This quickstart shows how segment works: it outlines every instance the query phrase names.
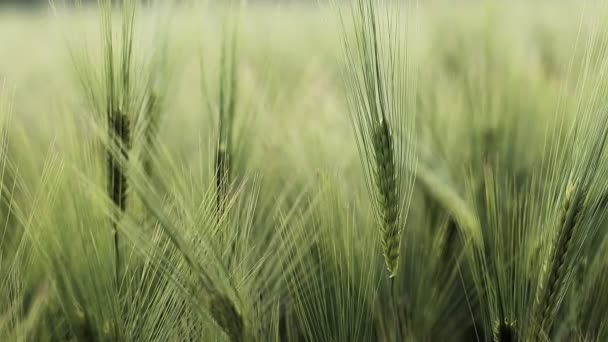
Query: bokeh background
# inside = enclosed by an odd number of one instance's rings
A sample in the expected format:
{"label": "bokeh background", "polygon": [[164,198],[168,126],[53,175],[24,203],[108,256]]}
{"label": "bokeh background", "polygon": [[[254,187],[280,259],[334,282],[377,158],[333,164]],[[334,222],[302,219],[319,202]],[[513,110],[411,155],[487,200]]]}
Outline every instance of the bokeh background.
{"label": "bokeh background", "polygon": [[[0,77],[10,108],[9,122],[2,130],[9,144],[4,150],[9,172],[3,182],[0,226],[10,227],[0,261],[0,289],[11,288],[1,307],[28,307],[40,291],[46,302],[38,310],[16,312],[13,321],[29,325],[5,324],[19,334],[47,339],[95,329],[101,339],[180,340],[229,340],[208,315],[206,306],[181,293],[170,277],[189,284],[195,272],[180,257],[182,248],[169,243],[158,213],[167,214],[200,259],[230,276],[211,276],[220,289],[239,299],[246,323],[278,340],[337,341],[392,341],[403,318],[413,341],[492,340],[494,325],[527,322],[537,278],[550,260],[552,221],[558,214],[570,172],[579,173],[588,143],[600,135],[594,120],[602,115],[608,92],[607,74],[608,18],[605,1],[418,1],[416,9],[403,15],[407,51],[415,82],[415,125],[418,171],[401,252],[403,276],[396,281],[402,318],[393,312],[393,284],[387,280],[369,195],[352,127],[343,75],[345,63],[338,9],[327,1],[249,1],[240,11],[227,11],[222,2],[147,3],[137,10],[134,42],[136,82],[158,76],[163,102],[157,140],[156,176],[149,182],[156,184],[163,202],[150,210],[145,192],[133,190],[121,232],[123,252],[135,255],[124,266],[131,282],[117,290],[113,278],[111,244],[105,183],[105,155],[99,144],[99,111],[87,96],[103,98],[105,89],[83,87],[82,76],[102,78],[100,11],[92,0],[80,7],[30,0],[0,1]],[[570,265],[589,263],[591,271],[574,280],[589,291],[565,293],[553,334],[554,340],[605,341],[606,305],[588,303],[608,303],[606,248],[608,233],[605,217],[598,214],[583,226],[596,235]],[[246,184],[235,193],[235,214],[225,223],[204,209],[214,207],[213,193],[217,119],[211,105],[219,99],[220,51],[226,37],[227,17],[237,23],[238,40],[235,66],[237,76],[235,179]],[[458,238],[464,216],[471,217],[487,244],[476,252],[499,265],[509,287],[503,294],[476,284],[495,270],[477,269]],[[588,197],[605,201],[605,156],[596,189]],[[508,304],[510,322],[500,322],[494,305],[502,299]],[[49,276],[56,283],[66,282],[66,292],[39,289]],[[546,167],[557,154],[565,163],[555,166],[556,179],[545,178]],[[199,243],[204,240],[220,250],[218,259]],[[577,120],[590,134],[570,134]],[[229,243],[236,242],[239,262],[234,264]],[[134,138],[135,154],[150,147]],[[163,65],[145,66],[146,60],[163,60]],[[118,29],[121,20],[118,9],[113,19]],[[444,236],[454,243],[443,250]],[[524,255],[517,263],[503,262]],[[132,306],[131,295],[142,300]],[[99,251],[89,247],[100,241]],[[402,299],[414,298],[410,307]]]}

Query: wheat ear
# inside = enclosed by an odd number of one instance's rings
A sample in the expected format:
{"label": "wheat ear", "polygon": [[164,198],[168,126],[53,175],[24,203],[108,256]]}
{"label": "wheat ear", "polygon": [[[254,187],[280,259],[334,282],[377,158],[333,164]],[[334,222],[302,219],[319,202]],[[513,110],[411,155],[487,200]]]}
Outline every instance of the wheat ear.
{"label": "wheat ear", "polygon": [[244,341],[245,329],[243,320],[233,303],[229,298],[223,295],[215,294],[217,295],[212,296],[209,303],[210,307],[210,312],[214,320],[223,330],[229,337],[232,342],[240,342]]}
{"label": "wheat ear", "polygon": [[144,155],[143,166],[145,174],[149,177],[153,175],[153,159],[156,149],[156,142],[159,130],[161,109],[161,97],[153,90],[149,92],[149,96],[145,111],[146,117],[144,120],[144,137],[147,148]]}
{"label": "wheat ear", "polygon": [[559,295],[559,287],[566,275],[566,263],[571,251],[572,238],[582,210],[581,200],[582,196],[574,184],[570,184],[567,189],[564,202],[561,211],[559,221],[560,232],[556,243],[552,253],[550,268],[548,270],[548,275],[537,301],[536,320],[539,324],[536,331],[535,339],[539,340],[542,332],[550,330]]}
{"label": "wheat ear", "polygon": [[493,336],[493,342],[517,342],[517,332],[515,327],[515,323],[507,320],[497,321],[494,327]]}
{"label": "wheat ear", "polygon": [[381,222],[381,242],[386,265],[389,272],[389,277],[392,278],[397,274],[398,266],[400,243],[400,228],[398,224],[399,207],[398,202],[396,167],[395,162],[393,139],[387,121],[382,120],[376,129],[373,135],[373,143],[375,166],[375,182],[379,194]]}
{"label": "wheat ear", "polygon": [[[131,141],[131,137],[130,120],[125,114],[119,111],[112,111],[108,116],[108,125],[109,135],[111,143],[107,153],[108,163],[108,193],[113,203],[118,209],[113,220],[112,224],[114,240],[115,258],[117,267],[116,275],[118,280],[119,274],[120,256],[118,230],[117,226],[121,216],[126,210],[128,185],[125,168],[126,162],[129,158],[129,152]],[[118,160],[117,155],[111,150],[117,147],[123,161]]]}

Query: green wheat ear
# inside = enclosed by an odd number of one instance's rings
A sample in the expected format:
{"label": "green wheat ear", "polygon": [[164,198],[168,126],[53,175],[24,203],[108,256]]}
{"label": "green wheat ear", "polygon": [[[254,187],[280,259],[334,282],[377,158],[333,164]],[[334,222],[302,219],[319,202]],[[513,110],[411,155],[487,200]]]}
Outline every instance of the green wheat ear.
{"label": "green wheat ear", "polygon": [[209,303],[211,315],[215,321],[230,338],[231,342],[240,342],[245,340],[245,328],[242,316],[240,315],[232,301],[224,295],[217,294],[212,296]]}
{"label": "green wheat ear", "polygon": [[539,324],[535,337],[539,338],[543,331],[547,331],[551,328],[551,324],[556,310],[560,289],[568,271],[567,261],[571,254],[574,231],[579,220],[582,209],[582,200],[583,196],[574,184],[569,184],[566,190],[564,202],[560,213],[559,224],[560,232],[553,250],[547,277],[536,303],[537,307],[535,312],[537,321]]}
{"label": "green wheat ear", "polygon": [[399,265],[401,238],[407,216],[416,171],[415,142],[413,128],[413,106],[414,87],[408,76],[408,67],[394,61],[407,59],[407,49],[402,45],[404,40],[399,25],[388,23],[398,23],[400,19],[397,13],[401,13],[399,2],[367,0],[357,0],[353,2],[350,23],[353,27],[347,27],[343,16],[344,34],[343,38],[346,64],[343,76],[347,91],[347,97],[351,119],[356,137],[359,154],[365,174],[366,182],[379,228],[381,247],[390,278],[395,278]]}
{"label": "green wheat ear", "polygon": [[396,169],[393,143],[393,139],[387,122],[382,120],[373,135],[373,145],[375,164],[375,182],[379,195],[381,223],[381,231],[382,235],[381,240],[386,266],[389,272],[389,277],[392,278],[397,275],[399,257],[400,241],[400,236],[401,230],[397,222],[399,213]]}
{"label": "green wheat ear", "polygon": [[497,321],[494,327],[493,336],[493,342],[517,342],[517,333],[515,325],[515,322],[504,320],[502,321]]}
{"label": "green wheat ear", "polygon": [[[122,212],[126,211],[128,184],[124,166],[117,160],[115,155],[110,151],[108,151],[108,178],[109,193],[112,201],[115,205]],[[112,142],[111,146],[118,147],[121,155],[127,162],[129,158],[129,152],[131,140],[130,119],[118,110],[108,117],[109,133]]]}
{"label": "green wheat ear", "polygon": [[118,222],[127,209],[127,198],[128,184],[125,165],[124,166],[111,149],[118,148],[120,155],[125,161],[129,161],[131,138],[130,121],[128,117],[119,110],[108,113],[108,132],[110,140],[110,145],[107,151],[107,159],[108,163],[107,176],[108,195],[115,206],[119,210],[112,221],[112,230],[114,242],[116,269],[116,280],[120,279],[120,267],[121,259],[118,232]]}
{"label": "green wheat ear", "polygon": [[218,216],[219,218],[224,214],[226,201],[228,197],[230,182],[230,155],[225,144],[218,143],[216,154],[215,167],[216,189],[217,192],[216,197]]}

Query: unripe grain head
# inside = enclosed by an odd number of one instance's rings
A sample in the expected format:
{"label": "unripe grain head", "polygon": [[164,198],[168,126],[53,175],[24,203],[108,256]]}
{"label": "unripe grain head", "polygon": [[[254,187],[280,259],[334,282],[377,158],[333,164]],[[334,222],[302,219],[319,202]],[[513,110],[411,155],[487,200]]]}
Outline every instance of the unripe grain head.
{"label": "unripe grain head", "polygon": [[538,340],[543,333],[548,333],[551,329],[553,318],[557,309],[559,298],[564,288],[563,284],[569,271],[568,258],[571,257],[573,238],[577,225],[580,220],[582,208],[582,200],[583,196],[574,184],[570,184],[566,191],[565,196],[558,223],[559,233],[552,252],[548,272],[537,297],[535,314],[536,323],[538,324],[535,335]]}
{"label": "unripe grain head", "polygon": [[244,341],[245,329],[242,317],[239,313],[231,300],[226,296],[217,294],[212,297],[209,303],[211,316],[229,337],[232,342],[239,342]]}
{"label": "unripe grain head", "polygon": [[400,244],[400,228],[398,222],[399,208],[397,188],[397,181],[395,160],[393,144],[393,139],[387,122],[382,120],[376,129],[373,136],[373,142],[375,161],[375,173],[374,177],[378,193],[380,214],[381,218],[381,240],[385,262],[391,278],[397,274]]}
{"label": "unripe grain head", "polygon": [[497,321],[494,327],[493,336],[493,342],[517,342],[517,333],[515,323],[507,320]]}

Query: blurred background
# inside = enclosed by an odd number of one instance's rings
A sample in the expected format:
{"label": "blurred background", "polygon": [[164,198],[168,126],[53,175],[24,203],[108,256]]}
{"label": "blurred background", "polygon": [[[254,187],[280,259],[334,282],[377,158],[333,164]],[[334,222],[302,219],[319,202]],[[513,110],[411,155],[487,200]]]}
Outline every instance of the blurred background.
{"label": "blurred background", "polygon": [[[349,90],[341,80],[344,64],[338,12],[324,1],[249,0],[240,12],[227,14],[218,5],[193,4],[166,7],[161,0],[136,12],[133,76],[138,87],[157,76],[163,103],[157,139],[170,162],[160,163],[159,174],[166,175],[167,182],[181,182],[185,204],[204,192],[204,186],[188,181],[210,178],[213,169],[216,121],[212,107],[221,96],[221,52],[226,40],[227,17],[237,22],[235,50],[236,127],[245,137],[235,154],[247,161],[245,174],[260,182],[260,209],[272,208],[284,195],[286,212],[307,212],[296,205],[302,194],[319,185],[320,169],[339,175],[333,186],[344,201],[344,220],[367,232],[366,218],[372,217],[370,207],[356,207],[350,220],[351,198],[366,191],[345,95]],[[547,129],[569,127],[579,111],[598,112],[608,94],[606,55],[608,44],[606,4],[593,1],[421,1],[416,9],[404,15],[408,60],[414,68],[416,117],[417,153],[421,165],[452,192],[470,200],[470,205],[484,215],[486,204],[475,204],[488,168],[494,166],[498,175],[508,175],[509,190],[527,199],[527,182],[542,178],[537,163],[546,156]],[[91,130],[80,124],[93,122],[96,114],[89,97],[103,98],[104,90],[82,85],[82,75],[98,80],[103,78],[101,13],[92,6],[50,8],[46,0],[0,0],[0,82],[8,88],[12,114],[11,129],[7,131],[11,151],[7,152],[18,173],[24,189],[17,187],[15,197],[24,207],[38,209],[31,195],[46,187],[46,165],[56,155],[65,158],[70,172],[90,163],[94,156],[85,148],[97,142]],[[427,233],[427,218],[445,210],[440,206],[427,205],[426,189],[416,190],[410,216],[418,230],[413,246]],[[40,232],[63,228],[65,219],[78,221],[80,209],[76,204],[70,211],[74,219],[55,208],[40,212],[49,225],[40,225]],[[448,338],[419,340],[457,340],[445,323],[443,305],[465,302],[459,300],[438,304],[437,319],[427,326],[430,337],[440,325]],[[466,324],[454,330],[465,336],[473,325],[464,305],[459,312]],[[81,188],[65,187],[59,202],[71,203]],[[439,298],[430,290],[419,303],[426,320],[427,303]],[[565,121],[555,125],[555,113],[566,112]],[[449,263],[438,263],[438,271],[456,269]],[[367,260],[368,245],[362,244],[360,260]],[[430,252],[436,246],[429,242],[416,247]],[[443,280],[429,277],[431,284],[443,288]],[[120,32],[120,14],[115,15],[115,32]],[[363,306],[361,319],[373,311]],[[72,241],[67,238],[57,246],[68,246]],[[452,286],[461,299],[461,286]],[[367,267],[352,267],[367,274]],[[450,315],[452,326],[461,324]],[[271,227],[260,219],[259,227]],[[373,239],[360,239],[371,246]],[[377,274],[384,270],[378,261]],[[511,228],[510,216],[504,225]],[[417,289],[429,288],[421,282]]]}

